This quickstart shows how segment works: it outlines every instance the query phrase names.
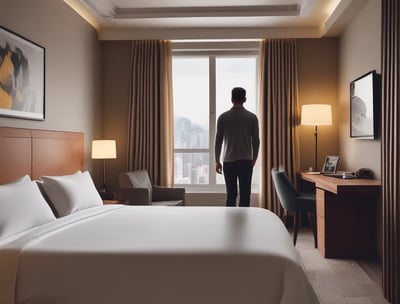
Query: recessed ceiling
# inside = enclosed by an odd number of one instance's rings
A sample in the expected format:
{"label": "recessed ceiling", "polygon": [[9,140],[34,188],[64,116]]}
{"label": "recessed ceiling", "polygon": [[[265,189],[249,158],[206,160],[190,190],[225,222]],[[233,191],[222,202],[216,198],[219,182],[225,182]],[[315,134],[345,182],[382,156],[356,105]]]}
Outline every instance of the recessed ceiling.
{"label": "recessed ceiling", "polygon": [[98,30],[100,40],[137,39],[250,39],[280,37],[278,38],[297,37],[317,37],[338,35],[349,20],[353,18],[366,2],[368,0],[63,0]]}

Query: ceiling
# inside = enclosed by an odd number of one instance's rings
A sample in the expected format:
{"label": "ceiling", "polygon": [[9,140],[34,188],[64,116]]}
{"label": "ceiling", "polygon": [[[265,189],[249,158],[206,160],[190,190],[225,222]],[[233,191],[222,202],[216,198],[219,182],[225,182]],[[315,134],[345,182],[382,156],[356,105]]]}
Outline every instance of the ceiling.
{"label": "ceiling", "polygon": [[339,34],[346,25],[358,12],[368,0],[63,0],[98,30],[100,40],[149,39],[249,39],[265,38],[312,37],[335,36]]}

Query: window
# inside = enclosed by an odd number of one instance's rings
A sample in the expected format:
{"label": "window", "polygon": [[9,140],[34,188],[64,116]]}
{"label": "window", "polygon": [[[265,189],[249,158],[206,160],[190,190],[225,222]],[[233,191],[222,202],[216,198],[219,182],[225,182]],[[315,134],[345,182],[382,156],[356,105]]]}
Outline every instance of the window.
{"label": "window", "polygon": [[[244,106],[249,110],[257,114],[257,54],[212,54],[191,52],[182,54],[173,54],[173,83],[174,105],[174,160],[175,184],[193,187],[216,188],[225,186],[223,176],[215,173],[214,142],[216,123],[218,116],[231,108],[231,91],[233,87],[238,86],[246,88],[247,94],[247,101]],[[255,168],[253,176],[253,185],[258,184],[258,169]]]}

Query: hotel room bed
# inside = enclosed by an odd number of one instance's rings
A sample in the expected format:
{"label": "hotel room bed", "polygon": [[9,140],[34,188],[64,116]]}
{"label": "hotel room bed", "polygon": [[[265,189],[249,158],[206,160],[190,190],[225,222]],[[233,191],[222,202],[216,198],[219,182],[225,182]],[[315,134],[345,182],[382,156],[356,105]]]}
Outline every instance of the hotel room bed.
{"label": "hotel room bed", "polygon": [[279,218],[269,211],[257,208],[193,207],[167,207],[106,205],[89,208],[26,231],[17,238],[0,246],[0,303],[6,304],[27,303],[98,303],[159,303],[190,304],[281,303],[319,303],[299,262],[298,255],[287,232]]}
{"label": "hotel room bed", "polygon": [[130,206],[120,205],[103,205],[88,171],[71,173],[83,169],[83,137],[81,133],[8,128],[0,128],[0,252],[0,304],[42,304],[46,303],[65,304],[95,303],[182,304],[233,304],[237,303],[266,304],[319,303],[317,298],[300,264],[298,255],[287,231],[280,219],[270,211],[259,208]]}

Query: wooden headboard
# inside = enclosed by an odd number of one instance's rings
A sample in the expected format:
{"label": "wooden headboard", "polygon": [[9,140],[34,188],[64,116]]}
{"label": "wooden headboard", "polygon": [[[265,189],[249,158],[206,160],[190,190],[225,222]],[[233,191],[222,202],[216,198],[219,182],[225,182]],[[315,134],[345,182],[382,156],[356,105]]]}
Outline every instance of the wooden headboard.
{"label": "wooden headboard", "polygon": [[78,170],[83,170],[83,150],[83,133],[77,132],[50,131],[46,130],[26,129],[18,128],[0,127],[0,184],[11,182],[22,176],[28,174],[33,179],[37,179],[44,175],[59,175],[70,174]]}

